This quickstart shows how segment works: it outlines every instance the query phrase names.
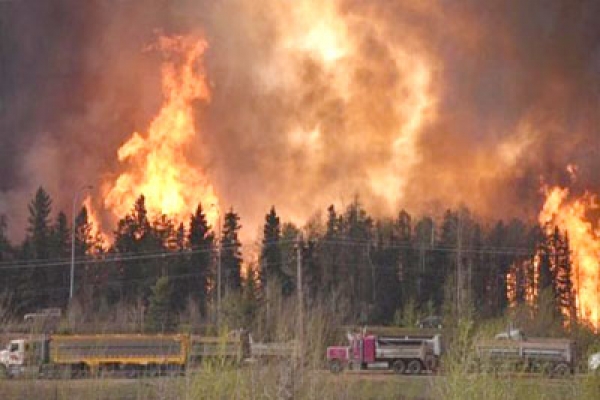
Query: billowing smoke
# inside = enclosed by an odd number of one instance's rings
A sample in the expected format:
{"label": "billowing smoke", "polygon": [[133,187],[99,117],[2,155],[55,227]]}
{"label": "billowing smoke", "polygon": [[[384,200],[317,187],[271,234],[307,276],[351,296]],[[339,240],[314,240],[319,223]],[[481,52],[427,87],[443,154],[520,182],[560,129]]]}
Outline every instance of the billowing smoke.
{"label": "billowing smoke", "polygon": [[[73,194],[80,185],[91,183],[98,188],[121,172],[116,151],[134,131],[144,129],[161,104],[160,55],[147,49],[160,34],[202,34],[209,43],[205,61],[211,94],[211,104],[197,104],[197,144],[189,150],[189,159],[207,173],[224,207],[234,205],[252,234],[270,205],[275,204],[286,219],[301,221],[332,203],[344,205],[358,193],[370,212],[384,216],[404,207],[416,212],[441,212],[440,207],[464,203],[483,216],[536,216],[542,200],[539,195],[540,178],[553,183],[567,180],[566,164],[577,164],[579,189],[599,190],[600,116],[600,4],[596,1],[530,1],[517,4],[503,1],[239,0],[159,0],[131,1],[23,0],[0,3],[0,169],[0,213],[6,213],[15,235],[22,235],[27,201],[40,183],[50,190],[58,208],[69,209]],[[95,204],[102,209],[102,193],[95,191]]]}

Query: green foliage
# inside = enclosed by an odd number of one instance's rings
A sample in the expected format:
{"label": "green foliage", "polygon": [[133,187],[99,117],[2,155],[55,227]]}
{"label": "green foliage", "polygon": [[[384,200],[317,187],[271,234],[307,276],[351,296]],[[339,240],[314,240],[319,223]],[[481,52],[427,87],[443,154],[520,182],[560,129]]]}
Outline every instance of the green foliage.
{"label": "green foliage", "polygon": [[176,320],[171,306],[172,298],[172,289],[168,277],[162,277],[157,280],[155,285],[152,289],[152,294],[150,297],[150,301],[147,312],[145,329],[149,332],[168,332],[173,331],[176,325]]}
{"label": "green foliage", "polygon": [[231,292],[236,293],[240,291],[241,287],[241,268],[242,264],[241,243],[238,236],[241,226],[239,223],[240,218],[232,209],[224,215],[224,223],[221,241],[220,258],[222,273],[222,284],[226,292]]}
{"label": "green foliage", "polygon": [[[178,290],[176,294],[175,300],[180,310],[189,296],[198,304],[200,315],[205,316],[207,312],[207,307],[209,287],[209,281],[211,277],[211,267],[213,263],[214,247],[214,235],[211,231],[205,214],[200,203],[195,212],[190,219],[188,240],[189,246],[193,252],[188,261],[185,259],[179,259],[179,268],[176,269],[180,274],[189,275],[178,284]],[[182,243],[177,248],[182,249],[186,244]],[[179,232],[183,231],[182,225]],[[183,236],[182,232],[179,236]]]}

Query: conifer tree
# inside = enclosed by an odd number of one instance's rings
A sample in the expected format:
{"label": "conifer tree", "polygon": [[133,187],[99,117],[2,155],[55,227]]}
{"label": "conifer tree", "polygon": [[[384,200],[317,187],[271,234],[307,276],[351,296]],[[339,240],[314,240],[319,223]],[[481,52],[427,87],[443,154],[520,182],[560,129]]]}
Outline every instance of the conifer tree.
{"label": "conifer tree", "polygon": [[29,225],[27,230],[30,241],[32,253],[34,259],[48,259],[50,255],[50,233],[51,235],[50,218],[52,202],[49,194],[41,187],[39,187],[34,198],[30,203],[28,207],[29,211],[29,216],[28,221]]}
{"label": "conifer tree", "polygon": [[[119,221],[112,251],[123,254],[133,255],[157,253],[165,250],[161,241],[157,236],[148,218],[144,196],[140,196],[136,201],[132,211]],[[121,279],[121,284],[118,296],[132,302],[148,294],[149,283],[158,277],[160,267],[164,265],[162,260],[155,258],[146,258],[121,261],[117,265],[117,272]]]}
{"label": "conifer tree", "polygon": [[403,296],[414,299],[417,295],[418,279],[418,274],[415,267],[413,249],[412,224],[411,216],[405,210],[401,210],[395,223],[394,227],[395,233],[392,238],[398,257],[397,264],[399,269],[397,277],[399,279]]}
{"label": "conifer tree", "polygon": [[[25,256],[30,259],[39,260],[47,260],[51,255],[51,231],[50,218],[52,201],[48,193],[41,187],[39,187],[33,199],[28,206],[29,213],[27,233],[28,234],[24,244]],[[25,297],[24,304],[39,308],[47,306],[50,293],[47,286],[49,274],[47,268],[33,268],[25,270],[20,276],[22,286],[20,289]]]}
{"label": "conifer tree", "polygon": [[146,329],[150,332],[170,332],[175,328],[176,322],[175,315],[173,311],[171,302],[172,298],[172,289],[168,277],[164,276],[157,279],[156,284],[151,288],[152,293],[149,300],[149,304],[147,312],[146,324]]}
{"label": "conifer tree", "polygon": [[327,215],[326,230],[320,246],[321,250],[319,254],[320,263],[323,271],[323,280],[322,284],[324,293],[334,293],[339,286],[341,281],[340,277],[341,249],[341,222],[333,205],[330,205],[327,210]]}
{"label": "conifer tree", "polygon": [[273,284],[269,282],[274,280],[283,285],[282,279],[284,279],[282,268],[283,267],[282,250],[280,245],[281,233],[280,219],[277,215],[274,206],[266,216],[263,231],[263,235],[261,255],[261,265],[259,277],[263,288]]}
{"label": "conifer tree", "polygon": [[[12,257],[12,250],[11,245],[7,237],[7,221],[5,215],[0,214],[0,262],[4,262],[10,260]],[[4,279],[0,280],[0,293],[7,293],[11,294],[14,290],[14,278],[15,274],[14,271],[4,271]]]}
{"label": "conifer tree", "polygon": [[94,248],[95,240],[92,233],[93,228],[92,224],[89,220],[88,211],[84,205],[81,209],[75,220],[75,257],[83,257],[90,252]]}
{"label": "conifer tree", "polygon": [[417,223],[415,227],[415,250],[419,252],[417,258],[418,265],[417,300],[417,304],[419,307],[424,305],[431,300],[433,300],[433,289],[429,287],[436,284],[434,282],[437,272],[435,262],[436,258],[432,248],[435,244],[435,227],[433,221],[430,217],[423,217]]}
{"label": "conifer tree", "polygon": [[201,313],[204,317],[207,308],[209,284],[211,265],[214,252],[214,234],[212,233],[201,204],[199,204],[195,213],[191,216],[189,230],[189,243],[192,253],[189,263],[189,267],[185,272],[190,274],[190,278],[185,280],[184,284],[181,287],[181,291],[177,296],[191,296],[193,300],[197,302]]}
{"label": "conifer tree", "polygon": [[360,315],[368,315],[368,311],[364,308],[368,305],[372,303],[372,294],[371,289],[373,285],[372,271],[371,264],[368,257],[368,249],[371,241],[373,222],[361,205],[358,198],[355,198],[346,211],[344,218],[341,223],[344,242],[343,241],[342,263],[347,277],[349,300],[352,308],[359,311]]}
{"label": "conifer tree", "polygon": [[[50,258],[66,260],[70,255],[70,233],[66,215],[61,211],[57,217],[55,222],[51,229],[50,238]],[[57,288],[66,288],[69,284],[69,266],[50,268],[48,271],[48,287]],[[65,304],[66,298],[61,290],[50,291],[50,302],[52,306],[61,306]]]}
{"label": "conifer tree", "polygon": [[230,291],[235,293],[240,291],[241,285],[241,268],[242,264],[241,245],[238,236],[239,231],[241,227],[239,224],[240,217],[231,209],[225,215],[222,235],[220,252],[222,273],[222,284],[226,291]]}

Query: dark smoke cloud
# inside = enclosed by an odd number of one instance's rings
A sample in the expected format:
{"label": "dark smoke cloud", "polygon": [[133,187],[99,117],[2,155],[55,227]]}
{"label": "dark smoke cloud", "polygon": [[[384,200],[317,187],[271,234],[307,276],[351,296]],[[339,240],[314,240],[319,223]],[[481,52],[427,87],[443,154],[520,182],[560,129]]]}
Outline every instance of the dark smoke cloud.
{"label": "dark smoke cloud", "polygon": [[[345,204],[358,192],[371,211],[382,216],[401,206],[416,211],[440,212],[439,207],[464,203],[484,216],[535,216],[540,204],[540,177],[551,183],[567,183],[566,164],[579,165],[578,189],[599,190],[600,110],[600,4],[596,1],[390,1],[344,0],[329,2],[302,0],[146,0],[142,2],[122,0],[25,0],[0,3],[0,212],[8,215],[14,237],[22,236],[27,201],[40,183],[50,190],[58,208],[68,210],[75,189],[86,182],[98,186],[119,172],[115,152],[134,130],[143,131],[160,104],[160,56],[144,50],[160,33],[202,33],[211,45],[205,60],[212,92],[211,104],[198,106],[198,141],[189,154],[208,174],[224,204],[236,207],[252,231],[271,204],[277,205],[286,218],[302,219],[331,203]],[[423,117],[409,155],[392,151],[391,144],[414,113],[409,106],[415,102],[411,76],[419,62],[424,62],[431,72],[427,93],[433,101],[430,113]],[[343,42],[351,47],[342,57],[329,64],[291,39],[322,20],[343,31]],[[386,177],[389,193],[399,192],[392,205],[383,190],[373,185],[373,177]],[[307,4],[317,9],[314,15],[301,8]],[[336,18],[325,18],[332,8]]]}

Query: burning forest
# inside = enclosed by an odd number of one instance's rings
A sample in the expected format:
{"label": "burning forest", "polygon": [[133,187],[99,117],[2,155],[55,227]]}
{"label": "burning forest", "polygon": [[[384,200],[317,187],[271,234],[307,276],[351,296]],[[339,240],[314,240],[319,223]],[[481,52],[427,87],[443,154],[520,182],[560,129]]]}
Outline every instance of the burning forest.
{"label": "burning forest", "polygon": [[223,318],[222,297],[243,303],[231,324],[252,323],[273,295],[336,304],[345,322],[393,324],[413,306],[419,313],[496,318],[526,306],[531,319],[549,302],[558,327],[569,329],[578,324],[596,331],[600,328],[600,242],[599,181],[600,7],[595,1],[509,4],[503,1],[486,2],[318,0],[189,0],[140,2],[0,1],[0,216],[0,289],[9,308],[18,314],[43,306],[65,307],[76,299],[84,311],[107,312],[116,303],[145,309],[167,285],[170,308],[179,316],[193,308],[204,322]]}

